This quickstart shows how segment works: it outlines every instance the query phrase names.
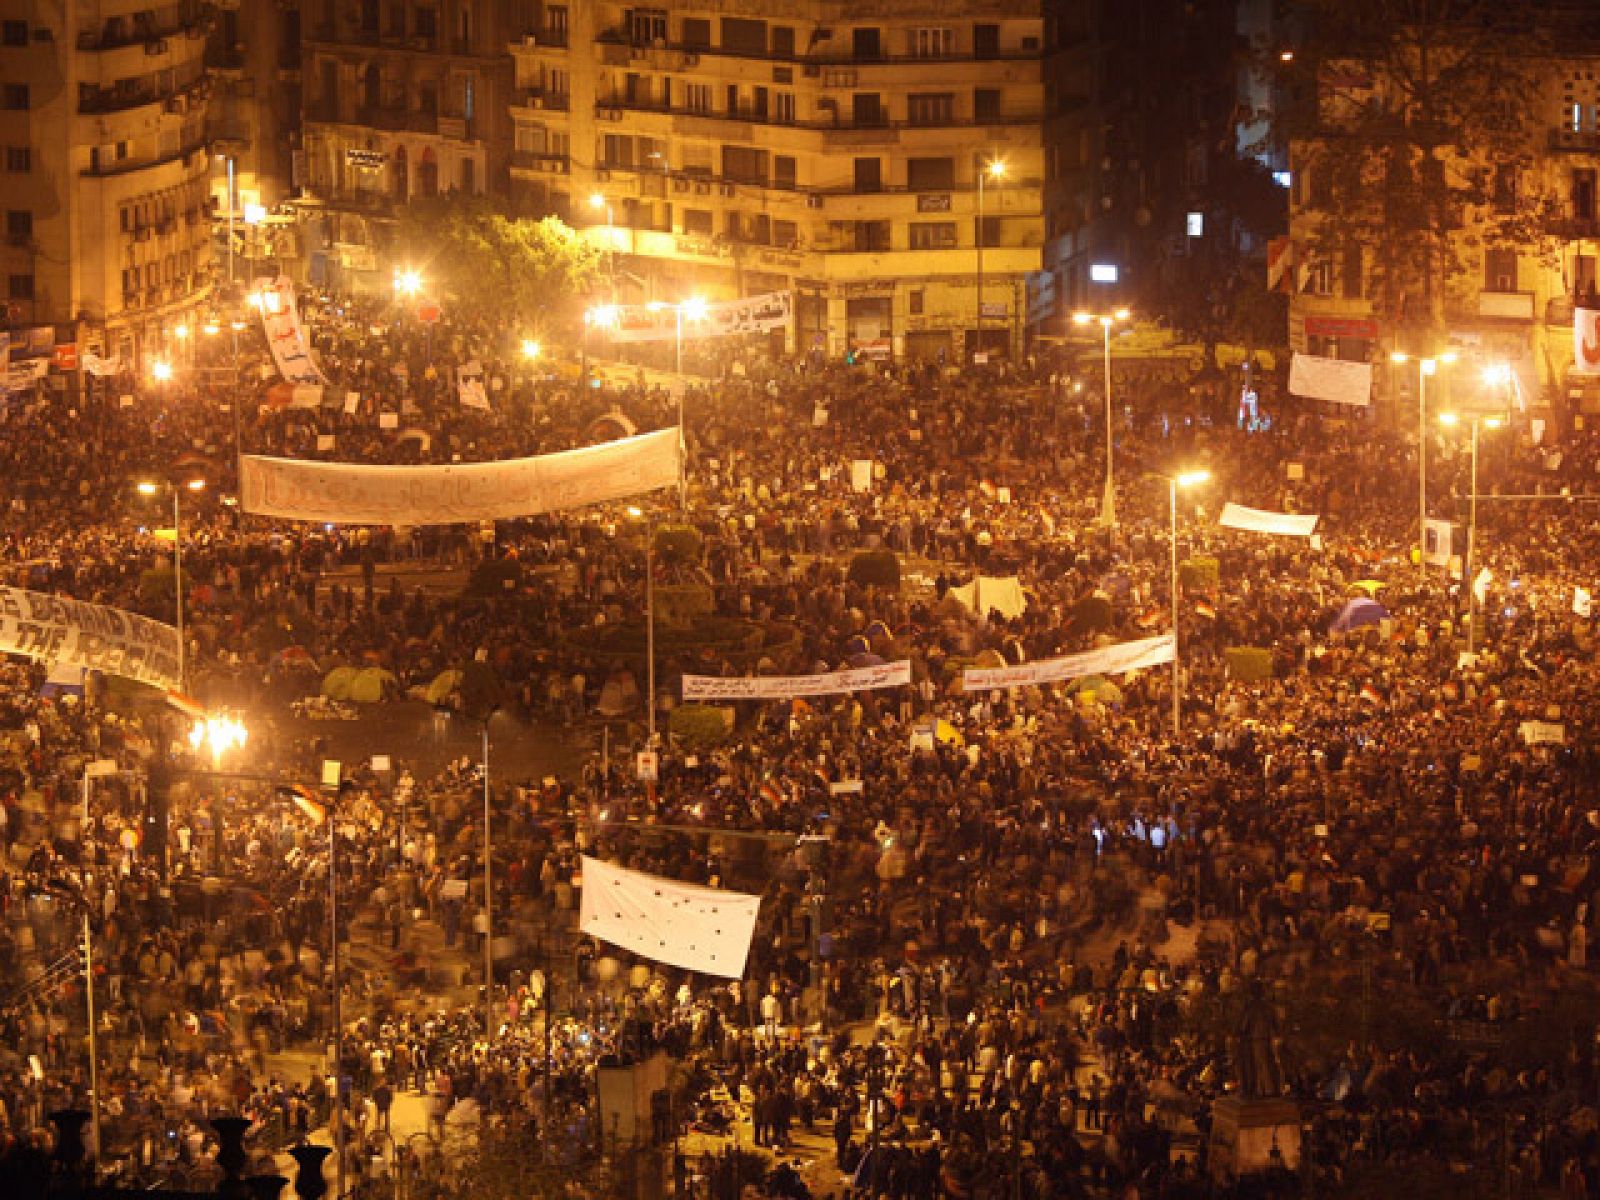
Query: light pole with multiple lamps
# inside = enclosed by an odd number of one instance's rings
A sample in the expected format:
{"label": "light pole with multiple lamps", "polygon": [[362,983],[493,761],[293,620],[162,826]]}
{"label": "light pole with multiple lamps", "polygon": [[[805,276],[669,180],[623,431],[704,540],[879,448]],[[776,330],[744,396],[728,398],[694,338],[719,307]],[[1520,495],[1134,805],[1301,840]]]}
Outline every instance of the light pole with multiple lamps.
{"label": "light pole with multiple lamps", "polygon": [[1169,492],[1170,535],[1169,544],[1170,566],[1170,595],[1173,647],[1172,672],[1172,731],[1175,738],[1181,730],[1181,707],[1179,639],[1180,596],[1179,585],[1177,494],[1180,488],[1186,489],[1204,484],[1212,478],[1209,470],[1198,469],[1171,475],[1157,475],[1167,483]]}
{"label": "light pole with multiple lamps", "polygon": [[[1418,416],[1419,444],[1418,448],[1419,500],[1418,550],[1419,566],[1424,565],[1423,555],[1425,550],[1428,512],[1427,505],[1426,447],[1429,434],[1426,399],[1426,381],[1437,373],[1440,366],[1453,364],[1458,357],[1455,351],[1446,351],[1436,356],[1415,359],[1418,369]],[[1396,351],[1389,356],[1392,363],[1402,365],[1414,359],[1408,353]]]}
{"label": "light pole with multiple lamps", "polygon": [[[1474,413],[1465,418],[1470,424],[1470,486],[1467,543],[1462,565],[1462,583],[1467,592],[1468,618],[1468,653],[1475,651],[1478,601],[1474,578],[1477,498],[1478,488],[1478,455],[1481,427],[1497,430],[1503,423],[1502,417]],[[1463,418],[1451,411],[1439,415],[1440,423],[1451,428],[1461,425]]]}
{"label": "light pole with multiple lamps", "polygon": [[1100,518],[1103,525],[1113,528],[1117,522],[1115,504],[1113,456],[1114,437],[1110,343],[1112,326],[1130,319],[1131,314],[1127,308],[1120,308],[1108,313],[1074,312],[1073,323],[1082,326],[1096,323],[1101,326],[1103,337],[1104,405],[1105,411],[1106,451],[1105,479]]}
{"label": "light pole with multiple lamps", "polygon": [[139,482],[136,489],[141,496],[151,497],[156,496],[164,485],[171,493],[173,521],[173,553],[176,627],[178,639],[178,668],[180,683],[187,687],[186,657],[181,548],[182,533],[181,520],[181,494],[184,489],[196,493],[205,490],[205,479],[194,477],[180,483],[168,482],[164,484],[148,480]]}
{"label": "light pole with multiple lamps", "polygon": [[986,353],[983,301],[984,287],[984,251],[986,239],[985,212],[985,182],[991,178],[997,183],[1004,178],[1007,168],[1003,160],[993,158],[986,164],[980,165],[977,175],[977,219],[975,233],[976,267],[976,343],[973,353],[974,362],[978,353]]}

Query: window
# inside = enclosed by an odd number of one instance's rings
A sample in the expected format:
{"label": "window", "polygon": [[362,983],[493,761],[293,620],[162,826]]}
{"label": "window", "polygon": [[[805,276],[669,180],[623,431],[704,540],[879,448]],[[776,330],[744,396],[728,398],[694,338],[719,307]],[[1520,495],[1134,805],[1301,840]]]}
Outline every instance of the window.
{"label": "window", "polygon": [[570,86],[570,77],[567,70],[559,68],[550,68],[546,77],[547,91],[551,95],[564,98],[568,95]]}
{"label": "window", "polygon": [[470,195],[476,192],[475,165],[475,160],[469,157],[460,160],[460,190],[464,193]]}
{"label": "window", "polygon": [[568,8],[564,5],[550,5],[545,8],[544,40],[549,44],[563,46],[567,45],[568,29]]}
{"label": "window", "polygon": [[917,58],[947,58],[954,54],[954,30],[949,28],[918,28],[910,31],[910,55]]}
{"label": "window", "polygon": [[722,175],[729,180],[765,184],[768,177],[767,151],[743,146],[723,146],[722,151]]}
{"label": "window", "polygon": [[405,34],[405,4],[397,3],[391,5],[388,11],[389,16],[388,27],[388,36],[395,38],[403,38]]}
{"label": "window", "polygon": [[910,226],[910,247],[914,250],[944,249],[956,247],[956,226],[954,222],[912,222]]}
{"label": "window", "polygon": [[709,211],[704,210],[684,209],[683,214],[683,232],[710,236],[713,231],[713,214]]}
{"label": "window", "polygon": [[563,159],[570,157],[570,145],[569,134],[565,132],[550,132],[548,139],[548,153]]}
{"label": "window", "polygon": [[875,61],[883,58],[881,32],[878,27],[863,27],[852,30],[852,43],[853,57],[859,61]]}
{"label": "window", "polygon": [[691,113],[710,113],[712,109],[711,92],[711,85],[704,83],[689,83],[684,85],[684,108]]}
{"label": "window", "polygon": [[1333,294],[1332,264],[1326,258],[1309,264],[1306,282],[1303,290],[1306,294],[1320,296],[1329,296]]}
{"label": "window", "polygon": [[798,240],[798,233],[796,223],[792,221],[782,220],[773,220],[772,225],[772,245],[785,248],[794,246]]}
{"label": "window", "polygon": [[1364,294],[1364,261],[1362,249],[1358,244],[1346,247],[1343,258],[1341,277],[1343,296],[1348,299],[1360,299]]}
{"label": "window", "polygon": [[854,239],[854,249],[858,252],[881,252],[890,250],[890,222],[881,221],[858,221],[853,223]]}
{"label": "window", "polygon": [[946,93],[936,94],[911,94],[908,98],[908,119],[911,125],[942,125],[951,123],[953,116],[953,94]]}
{"label": "window", "polygon": [[30,93],[28,84],[6,83],[0,87],[0,109],[17,111],[26,110],[30,107]]}
{"label": "window", "polygon": [[908,296],[908,314],[914,316],[922,316],[925,310],[925,289],[909,289]]}
{"label": "window", "polygon": [[0,26],[0,43],[9,46],[26,46],[28,42],[29,28],[27,21],[17,20],[6,20]]}
{"label": "window", "polygon": [[778,92],[773,94],[773,103],[772,118],[774,122],[781,124],[794,124],[796,119],[795,96],[789,92]]}
{"label": "window", "polygon": [[660,9],[632,9],[628,15],[628,27],[630,40],[634,46],[652,46],[658,41],[665,43],[667,34],[667,16],[665,11]]}
{"label": "window", "polygon": [[709,18],[684,18],[682,25],[682,43],[685,48],[696,49],[711,48],[711,30]]}
{"label": "window", "polygon": [[8,173],[27,173],[31,171],[31,148],[27,146],[7,146],[5,150],[5,168]]}
{"label": "window", "polygon": [[31,238],[33,233],[33,213],[29,210],[9,210],[6,215],[6,232],[9,239],[14,242],[20,242]]}
{"label": "window", "polygon": [[908,186],[911,191],[948,191],[954,189],[954,158],[912,158],[907,160]]}
{"label": "window", "polygon": [[603,145],[602,165],[608,168],[618,168],[631,169],[633,165],[634,138],[630,135],[622,135],[608,134],[604,136]]}
{"label": "window", "polygon": [[437,13],[435,9],[418,7],[414,12],[415,30],[416,36],[420,39],[431,41],[437,37]]}
{"label": "window", "polygon": [[787,58],[795,58],[795,32],[793,27],[783,26],[774,26],[771,30],[771,53],[774,57]]}
{"label": "window", "polygon": [[11,300],[33,300],[35,296],[35,278],[32,273],[26,274],[13,274],[8,277],[8,292]]}
{"label": "window", "polygon": [[1510,248],[1488,247],[1485,252],[1485,270],[1484,291],[1509,293],[1518,291],[1518,256],[1515,249]]}
{"label": "window", "polygon": [[1574,218],[1580,221],[1593,221],[1596,216],[1596,187],[1597,173],[1594,168],[1579,168],[1572,171],[1571,201]]}
{"label": "window", "polygon": [[881,159],[874,157],[869,158],[855,158],[854,163],[854,189],[856,193],[875,193],[882,190]]}
{"label": "window", "polygon": [[993,122],[1001,119],[1001,93],[999,89],[981,88],[974,90],[973,96],[974,104],[974,119],[979,122]]}
{"label": "window", "polygon": [[986,247],[1000,245],[1000,217],[986,215],[981,221],[974,219],[974,228],[975,244]]}
{"label": "window", "polygon": [[736,53],[757,56],[765,56],[767,49],[767,26],[765,21],[730,17],[721,19],[722,45],[724,49]]}
{"label": "window", "polygon": [[1518,204],[1519,183],[1519,172],[1515,166],[1507,163],[1501,163],[1496,167],[1492,187],[1492,204],[1497,212],[1514,212]]}
{"label": "window", "polygon": [[875,93],[857,93],[852,96],[852,111],[853,123],[857,126],[881,126],[887,123],[880,95]]}
{"label": "window", "polygon": [[796,161],[794,157],[785,155],[776,155],[773,160],[773,187],[792,190],[796,185]]}
{"label": "window", "polygon": [[1000,51],[999,26],[994,24],[978,24],[973,27],[974,56],[978,58],[990,58],[997,57]]}

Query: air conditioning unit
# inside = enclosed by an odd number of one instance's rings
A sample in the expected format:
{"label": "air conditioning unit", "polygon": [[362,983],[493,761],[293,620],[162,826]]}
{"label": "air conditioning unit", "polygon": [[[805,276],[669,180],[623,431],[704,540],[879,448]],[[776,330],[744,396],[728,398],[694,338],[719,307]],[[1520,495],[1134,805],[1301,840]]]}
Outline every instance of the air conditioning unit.
{"label": "air conditioning unit", "polygon": [[611,178],[611,172],[606,169],[601,169],[596,171],[595,176],[597,182],[609,182]]}
{"label": "air conditioning unit", "polygon": [[674,180],[674,190],[681,192],[685,192],[689,190],[689,181],[685,179],[679,178]]}
{"label": "air conditioning unit", "polygon": [[687,68],[698,66],[700,61],[700,55],[697,53],[684,53],[682,56],[682,67]]}
{"label": "air conditioning unit", "polygon": [[806,64],[803,69],[803,76],[810,78],[817,78],[820,74],[820,66],[813,64]]}
{"label": "air conditioning unit", "polygon": [[733,184],[724,183],[720,185],[720,194],[725,197],[730,197],[734,196],[736,190]]}
{"label": "air conditioning unit", "polygon": [[709,194],[709,185],[703,182],[697,181],[694,186],[695,193],[701,195]]}
{"label": "air conditioning unit", "polygon": [[809,208],[816,209],[822,209],[824,206],[824,196],[813,194],[807,196],[807,203]]}
{"label": "air conditioning unit", "polygon": [[527,34],[523,36],[521,44],[524,49],[533,49],[537,47],[537,39],[535,35],[531,34]]}
{"label": "air conditioning unit", "polygon": [[145,44],[145,54],[152,56],[167,53],[169,48],[168,42],[164,39],[156,39]]}

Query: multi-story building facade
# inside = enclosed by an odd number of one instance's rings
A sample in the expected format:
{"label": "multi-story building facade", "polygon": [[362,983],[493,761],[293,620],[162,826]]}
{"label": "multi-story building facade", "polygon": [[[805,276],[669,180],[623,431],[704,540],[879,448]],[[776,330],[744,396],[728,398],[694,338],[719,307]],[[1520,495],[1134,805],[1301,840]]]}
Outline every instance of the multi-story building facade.
{"label": "multi-story building facade", "polygon": [[305,209],[311,272],[357,284],[379,279],[373,221],[382,221],[396,204],[453,190],[468,194],[503,191],[510,154],[511,0],[302,0],[305,188],[314,202]]}
{"label": "multi-story building facade", "polygon": [[271,3],[252,3],[248,0],[216,0],[208,63],[214,86],[210,109],[212,150],[220,168],[214,174],[213,192],[224,217],[227,210],[227,163],[232,164],[235,215],[252,206],[274,209],[293,195],[295,157],[300,144],[301,94],[301,28],[299,0],[275,0]]}
{"label": "multi-story building facade", "polygon": [[712,298],[787,289],[796,295],[795,348],[958,360],[975,352],[1016,350],[1028,326],[1027,283],[1040,270],[1044,231],[1046,13],[1043,0],[977,0],[957,6],[929,0],[740,0],[661,0],[656,7],[631,7],[617,0],[540,2],[509,49],[516,66],[510,188],[524,210],[559,214],[578,226],[597,226],[622,261],[620,276],[645,299]]}
{"label": "multi-story building facade", "polygon": [[141,353],[160,343],[168,330],[209,301],[211,259],[206,128],[209,86],[204,63],[206,15],[198,0],[155,5],[151,0],[83,0],[70,4],[0,0],[0,199],[7,234],[0,246],[0,297],[12,326],[56,325],[56,338],[115,353]]}

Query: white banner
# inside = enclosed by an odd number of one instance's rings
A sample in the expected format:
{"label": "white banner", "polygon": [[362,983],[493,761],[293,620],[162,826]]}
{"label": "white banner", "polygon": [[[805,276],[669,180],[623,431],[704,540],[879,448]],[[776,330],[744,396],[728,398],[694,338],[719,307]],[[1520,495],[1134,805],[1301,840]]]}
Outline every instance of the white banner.
{"label": "white banner", "polygon": [[1572,611],[1575,615],[1586,618],[1591,616],[1593,605],[1592,593],[1587,589],[1580,586],[1575,586],[1572,604]]}
{"label": "white banner", "polygon": [[1600,375],[1600,310],[1579,307],[1574,309],[1574,360],[1573,373],[1581,375]]}
{"label": "white banner", "polygon": [[1557,745],[1565,744],[1565,724],[1561,723],[1532,720],[1525,720],[1519,726],[1519,734],[1526,745],[1550,744]]}
{"label": "white banner", "polygon": [[[683,317],[682,334],[685,340],[765,332],[786,327],[793,321],[793,299],[791,291],[764,294],[739,300],[708,303],[702,316],[694,319]],[[618,306],[615,324],[598,328],[613,342],[673,341],[679,334],[679,313],[673,305],[653,309],[643,305]]]}
{"label": "white banner", "polygon": [[30,388],[48,373],[50,362],[48,358],[13,360],[0,380],[5,391],[22,391]]}
{"label": "white banner", "polygon": [[264,331],[273,358],[284,380],[294,385],[323,385],[328,382],[312,358],[298,314],[293,285],[286,276],[280,276],[269,284],[262,285],[259,292]]}
{"label": "white banner", "polygon": [[124,677],[168,690],[181,688],[178,633],[175,628],[127,611],[0,585],[0,652],[13,653],[55,664],[65,664]]}
{"label": "white banner", "polygon": [[963,674],[963,687],[966,692],[1044,685],[1095,675],[1113,675],[1172,662],[1175,657],[1175,639],[1171,633],[1150,638],[1117,644],[1076,654],[1010,667],[966,670]]}
{"label": "white banner", "polygon": [[614,866],[583,855],[580,931],[656,962],[727,978],[742,978],[759,913],[760,897],[699,886]]}
{"label": "white banner", "polygon": [[1289,389],[1295,395],[1332,402],[1365,407],[1370,404],[1371,394],[1372,368],[1370,363],[1347,361],[1299,353],[1294,353],[1291,365]]}
{"label": "white banner", "polygon": [[462,406],[482,410],[490,410],[490,404],[484,382],[483,369],[480,362],[475,359],[462,364],[457,371],[457,378],[459,402]]}
{"label": "white banner", "polygon": [[81,368],[86,374],[97,377],[111,377],[121,373],[122,365],[120,355],[107,358],[88,350],[81,352],[80,361]]}
{"label": "white banner", "polygon": [[1451,522],[1428,517],[1424,523],[1424,544],[1421,555],[1425,564],[1438,566],[1449,566],[1453,553],[1455,525]]}
{"label": "white banner", "polygon": [[910,660],[899,660],[891,663],[805,676],[762,676],[728,677],[683,675],[683,697],[685,701],[756,699],[785,699],[840,694],[908,685],[911,681]]}
{"label": "white banner", "polygon": [[427,466],[386,466],[325,462],[246,455],[241,458],[241,505],[247,513],[288,519],[354,525],[431,525],[511,519],[617,500],[677,484],[681,443],[675,427],[595,446],[527,458],[482,463]]}
{"label": "white banner", "polygon": [[1229,502],[1225,504],[1219,522],[1221,526],[1246,531],[1288,536],[1309,537],[1313,534],[1319,519],[1316,515],[1296,515],[1256,509]]}

